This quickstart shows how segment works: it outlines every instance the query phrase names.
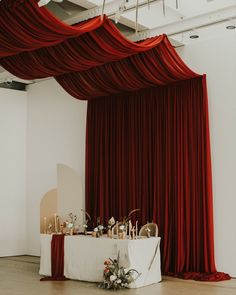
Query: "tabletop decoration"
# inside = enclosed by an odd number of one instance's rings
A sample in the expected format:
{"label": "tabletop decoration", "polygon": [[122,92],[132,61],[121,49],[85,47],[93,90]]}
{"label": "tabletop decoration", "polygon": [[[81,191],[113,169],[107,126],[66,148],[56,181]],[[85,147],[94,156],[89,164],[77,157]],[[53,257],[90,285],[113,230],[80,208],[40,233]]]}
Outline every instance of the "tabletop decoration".
{"label": "tabletop decoration", "polygon": [[127,228],[126,224],[121,224],[119,227],[120,230],[119,235],[120,240],[121,239],[125,239],[126,238]]}
{"label": "tabletop decoration", "polygon": [[128,224],[129,220],[131,220],[133,214],[141,210],[139,209],[135,209],[131,211],[130,211],[128,215],[128,216],[123,218],[123,222],[124,224]]}
{"label": "tabletop decoration", "polygon": [[68,230],[70,231],[66,233],[69,233],[71,235],[73,235],[73,223],[69,222],[66,222]]}
{"label": "tabletop decoration", "polygon": [[93,222],[92,221],[91,217],[88,212],[87,212],[83,209],[80,210],[85,214],[83,215],[85,215],[83,224],[84,234],[87,235],[87,231],[89,226],[89,223]]}
{"label": "tabletop decoration", "polygon": [[55,233],[58,233],[58,218],[57,213],[54,213],[54,225]]}
{"label": "tabletop decoration", "polygon": [[148,226],[145,230],[146,232],[147,237],[150,238],[150,234],[151,230]]}
{"label": "tabletop decoration", "polygon": [[127,217],[124,218],[124,221],[123,221],[126,226],[129,230],[128,235],[129,239],[133,239],[137,238],[138,234],[138,221],[136,221],[135,226],[134,228],[132,225],[131,219],[133,214],[141,210],[139,209],[135,209],[131,211],[130,211]]}
{"label": "tabletop decoration", "polygon": [[109,238],[113,238],[112,232],[112,228],[115,224],[116,223],[114,217],[111,217],[108,221],[108,227],[107,225],[108,230],[107,231],[107,235]]}
{"label": "tabletop decoration", "polygon": [[[105,268],[103,272],[103,276],[104,278],[103,282],[98,285],[99,288],[106,289],[110,289],[117,290],[127,288],[129,288],[130,283],[131,283],[137,279],[140,275],[140,274],[137,270],[133,269],[128,270],[119,264],[119,252],[116,260],[115,258],[114,260],[110,258],[108,259],[104,262]],[[136,277],[133,276],[136,274]]]}
{"label": "tabletop decoration", "polygon": [[100,236],[98,227],[95,227],[92,234],[93,237],[99,238]]}
{"label": "tabletop decoration", "polygon": [[75,233],[76,233],[77,229],[76,230],[77,215],[76,215],[71,212],[70,214],[69,212],[66,222],[66,224],[69,234],[72,235]]}
{"label": "tabletop decoration", "polygon": [[98,238],[103,235],[103,230],[104,232],[105,228],[101,223],[100,218],[99,216],[97,219],[97,225],[94,229],[92,235],[93,237],[97,237]]}
{"label": "tabletop decoration", "polygon": [[101,223],[99,226],[98,224],[98,229],[100,236],[103,235],[103,231],[105,228]]}
{"label": "tabletop decoration", "polygon": [[65,222],[61,223],[60,224],[60,233],[63,234],[64,234],[64,231],[66,224],[63,223]]}
{"label": "tabletop decoration", "polygon": [[99,236],[102,236],[103,234],[103,232],[105,229],[104,225],[102,224],[101,223],[100,217],[97,217],[97,221],[96,219],[98,231],[99,232]]}
{"label": "tabletop decoration", "polygon": [[53,227],[51,223],[49,223],[48,226],[47,234],[52,234],[52,227]]}

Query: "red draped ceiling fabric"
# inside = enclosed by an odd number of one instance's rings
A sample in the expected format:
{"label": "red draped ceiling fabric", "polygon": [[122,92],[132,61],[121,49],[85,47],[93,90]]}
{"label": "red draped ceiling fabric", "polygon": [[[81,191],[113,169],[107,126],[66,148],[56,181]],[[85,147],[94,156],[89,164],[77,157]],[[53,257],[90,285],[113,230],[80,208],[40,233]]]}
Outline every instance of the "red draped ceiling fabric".
{"label": "red draped ceiling fabric", "polygon": [[[121,34],[107,17],[98,17],[71,27],[59,21],[43,7],[39,8],[36,0],[1,0],[0,5],[0,64],[11,73],[23,79],[33,79],[53,76],[64,89],[76,98],[88,100],[86,163],[86,205],[92,216],[100,216],[105,222],[113,213],[117,218],[125,215],[136,206],[141,208],[140,222],[144,223],[149,220],[157,221],[163,241],[162,246],[163,271],[169,274],[202,280],[216,280],[229,279],[227,275],[216,272],[214,260],[213,225],[209,132],[208,127],[207,92],[205,78],[191,71],[178,56],[165,35],[146,40],[137,44],[128,40]],[[100,99],[93,99],[104,96]]]}
{"label": "red draped ceiling fabric", "polygon": [[[17,1],[11,8],[12,1],[2,0],[0,4],[1,17],[0,28],[0,63],[6,70],[23,79],[29,79],[44,78],[52,76],[60,83],[65,90],[75,97],[81,99],[86,99],[118,92],[126,90],[131,91],[155,85],[164,85],[168,83],[197,76],[179,58],[165,35],[146,40],[138,44],[125,39],[110,20],[106,17],[98,17],[72,27],[66,25],[55,18],[44,8],[39,8],[36,1]],[[149,72],[148,79],[143,76]],[[7,30],[8,26],[14,29]],[[155,73],[151,77],[150,72]],[[129,79],[133,82],[128,83]]]}

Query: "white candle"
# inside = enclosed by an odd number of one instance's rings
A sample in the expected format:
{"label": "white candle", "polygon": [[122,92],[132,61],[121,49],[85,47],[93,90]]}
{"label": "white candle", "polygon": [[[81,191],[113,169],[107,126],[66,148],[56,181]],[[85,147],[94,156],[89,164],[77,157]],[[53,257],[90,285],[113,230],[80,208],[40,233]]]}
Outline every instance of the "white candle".
{"label": "white candle", "polygon": [[47,217],[44,217],[44,232],[46,235],[47,231]]}
{"label": "white candle", "polygon": [[133,227],[132,230],[132,239],[136,238],[135,237],[135,227]]}
{"label": "white candle", "polygon": [[116,221],[116,230],[117,238],[119,238],[119,234],[118,221]]}
{"label": "white candle", "polygon": [[132,224],[131,220],[129,220],[129,239],[131,239],[131,236]]}
{"label": "white candle", "polygon": [[136,240],[138,237],[138,221],[136,221]]}
{"label": "white candle", "polygon": [[55,233],[59,232],[58,231],[57,228],[57,215],[58,214],[54,213],[54,223]]}
{"label": "white candle", "polygon": [[59,217],[58,215],[56,221],[57,219],[57,232],[60,232],[60,222]]}

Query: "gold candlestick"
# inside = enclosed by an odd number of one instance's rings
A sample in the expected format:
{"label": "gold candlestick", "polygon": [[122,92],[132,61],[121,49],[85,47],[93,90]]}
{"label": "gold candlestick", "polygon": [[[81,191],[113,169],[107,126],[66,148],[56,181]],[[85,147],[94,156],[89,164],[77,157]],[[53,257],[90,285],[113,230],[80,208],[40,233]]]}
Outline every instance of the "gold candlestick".
{"label": "gold candlestick", "polygon": [[132,239],[135,239],[135,227],[133,227],[132,230]]}

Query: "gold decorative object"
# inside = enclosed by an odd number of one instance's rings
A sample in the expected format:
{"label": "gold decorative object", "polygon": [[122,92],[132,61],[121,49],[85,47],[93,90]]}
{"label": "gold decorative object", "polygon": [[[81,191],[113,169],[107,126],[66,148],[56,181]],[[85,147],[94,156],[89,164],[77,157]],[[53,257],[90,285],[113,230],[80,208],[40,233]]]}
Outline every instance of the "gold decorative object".
{"label": "gold decorative object", "polygon": [[64,224],[60,224],[60,230],[61,234],[64,234]]}
{"label": "gold decorative object", "polygon": [[47,234],[52,234],[52,224],[50,223],[49,222],[48,227]]}
{"label": "gold decorative object", "polygon": [[110,229],[108,229],[107,233],[107,237],[110,238],[112,238],[112,230]]}

